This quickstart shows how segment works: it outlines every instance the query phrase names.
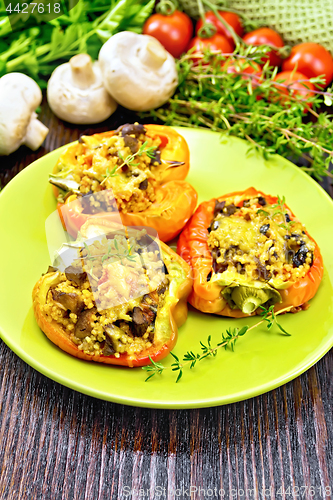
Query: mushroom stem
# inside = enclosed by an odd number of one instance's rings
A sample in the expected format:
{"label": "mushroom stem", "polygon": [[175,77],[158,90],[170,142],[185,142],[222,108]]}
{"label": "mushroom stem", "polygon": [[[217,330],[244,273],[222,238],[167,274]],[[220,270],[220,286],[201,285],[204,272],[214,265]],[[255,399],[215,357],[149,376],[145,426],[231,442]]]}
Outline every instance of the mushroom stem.
{"label": "mushroom stem", "polygon": [[27,128],[26,134],[23,143],[32,150],[36,150],[40,147],[48,133],[49,129],[37,119],[37,114],[33,112],[31,119]]}
{"label": "mushroom stem", "polygon": [[161,67],[166,60],[167,56],[166,52],[161,45],[151,41],[146,46],[144,50],[140,50],[139,57],[142,63],[147,66],[153,69],[157,69]]}
{"label": "mushroom stem", "polygon": [[70,64],[73,82],[75,86],[83,90],[89,88],[95,81],[96,77],[94,73],[91,59],[88,54],[78,54],[70,59]]}

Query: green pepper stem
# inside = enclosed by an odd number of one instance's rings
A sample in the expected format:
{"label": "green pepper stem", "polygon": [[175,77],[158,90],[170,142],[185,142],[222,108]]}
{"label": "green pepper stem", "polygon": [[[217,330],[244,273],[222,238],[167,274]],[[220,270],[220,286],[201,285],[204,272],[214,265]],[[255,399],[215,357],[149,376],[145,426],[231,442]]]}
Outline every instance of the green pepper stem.
{"label": "green pepper stem", "polygon": [[255,297],[250,297],[252,298],[245,299],[241,307],[243,313],[247,314],[251,314],[253,312],[260,306],[262,302],[259,298]]}
{"label": "green pepper stem", "polygon": [[261,289],[249,287],[238,286],[234,288],[231,294],[231,298],[238,308],[245,314],[250,314],[254,312],[259,306],[265,303],[269,300],[273,298],[272,295],[271,290],[267,289]]}

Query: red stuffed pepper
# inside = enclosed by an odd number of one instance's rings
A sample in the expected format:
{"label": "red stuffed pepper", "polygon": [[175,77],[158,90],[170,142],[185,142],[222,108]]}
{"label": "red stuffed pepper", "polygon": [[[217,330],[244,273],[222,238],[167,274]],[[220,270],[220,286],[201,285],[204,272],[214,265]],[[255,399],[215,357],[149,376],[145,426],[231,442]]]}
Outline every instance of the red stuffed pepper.
{"label": "red stuffed pepper", "polygon": [[[111,214],[118,210],[123,224],[146,226],[152,227],[157,230],[162,241],[168,241],[179,233],[194,211],[197,201],[197,193],[191,185],[184,181],[189,169],[189,151],[185,138],[169,127],[157,125],[141,125],[137,123],[124,125],[115,131],[81,137],[80,142],[70,146],[60,157],[50,178],[59,202],[58,209],[66,230],[75,237],[84,222],[97,213]],[[112,190],[109,197],[106,190]]]}
{"label": "red stuffed pepper", "polygon": [[318,246],[282,199],[265,194],[253,188],[244,191],[234,192],[201,204],[185,227],[179,238],[177,251],[189,264],[192,268],[194,282],[189,301],[192,305],[203,312],[234,317],[242,317],[252,315],[262,311],[261,306],[266,308],[273,305],[275,311],[290,307],[293,312],[308,308],[308,302],[316,293],[323,275],[323,260]]}

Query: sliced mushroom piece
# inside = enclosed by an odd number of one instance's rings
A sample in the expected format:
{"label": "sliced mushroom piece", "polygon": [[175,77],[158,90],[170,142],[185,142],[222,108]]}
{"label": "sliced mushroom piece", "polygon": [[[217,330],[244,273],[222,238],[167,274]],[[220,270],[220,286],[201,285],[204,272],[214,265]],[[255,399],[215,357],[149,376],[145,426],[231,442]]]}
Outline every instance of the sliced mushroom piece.
{"label": "sliced mushroom piece", "polygon": [[81,269],[77,267],[72,266],[68,266],[64,271],[67,278],[69,280],[73,282],[77,285],[79,286],[83,284],[86,280],[88,274]]}
{"label": "sliced mushroom piece", "polygon": [[152,310],[152,311],[156,313],[157,311],[159,298],[158,295],[158,290],[154,290],[154,291],[149,293],[149,294],[144,295],[141,305],[141,307],[145,307],[147,304]]}
{"label": "sliced mushroom piece", "polygon": [[129,135],[125,135],[124,138],[124,140],[125,146],[129,148],[132,154],[136,154],[139,149],[138,141],[136,138]]}
{"label": "sliced mushroom piece", "polygon": [[228,263],[224,262],[225,263],[217,263],[215,260],[213,263],[213,269],[214,273],[218,274],[221,273],[225,272],[228,268]]}
{"label": "sliced mushroom piece", "polygon": [[227,206],[223,209],[223,214],[227,215],[225,216],[230,216],[234,214],[239,208],[234,205],[235,204],[231,204]]}
{"label": "sliced mushroom piece", "polygon": [[105,325],[103,329],[105,333],[106,333],[108,338],[112,340],[113,338],[113,334],[117,333],[121,335],[124,333],[118,326],[112,323]]}
{"label": "sliced mushroom piece", "polygon": [[75,327],[74,333],[75,337],[80,338],[78,339],[83,339],[90,334],[93,327],[92,321],[92,317],[97,311],[96,307],[91,309],[87,309],[83,310],[79,316],[76,324]]}
{"label": "sliced mushroom piece", "polygon": [[57,267],[51,266],[49,264],[47,272],[43,274],[47,274],[57,272],[59,269]]}
{"label": "sliced mushroom piece", "polygon": [[52,292],[52,297],[55,302],[61,305],[64,310],[70,310],[72,313],[77,314],[81,312],[84,307],[84,302],[78,294],[74,293],[66,293],[52,288],[51,294]]}
{"label": "sliced mushroom piece", "polygon": [[156,312],[151,308],[147,305],[142,304],[142,307],[134,307],[133,312],[132,318],[133,326],[133,332],[134,336],[138,337],[142,337],[147,330],[150,325],[154,322],[156,316]]}
{"label": "sliced mushroom piece", "polygon": [[142,124],[137,123],[131,124],[128,123],[121,126],[116,130],[115,134],[121,134],[122,137],[133,135],[137,138],[142,134],[146,134],[146,130]]}
{"label": "sliced mushroom piece", "polygon": [[111,339],[107,336],[106,335],[105,342],[102,352],[103,352],[103,355],[107,356],[115,354],[116,351],[115,350],[113,346]]}
{"label": "sliced mushroom piece", "polygon": [[214,216],[217,215],[217,214],[222,212],[226,202],[224,201],[218,202],[220,201],[216,201],[215,204],[214,212]]}
{"label": "sliced mushroom piece", "polygon": [[152,237],[147,234],[143,235],[138,241],[139,245],[144,248],[148,248],[151,245],[155,243],[155,241]]}
{"label": "sliced mushroom piece", "polygon": [[65,191],[72,192],[78,194],[80,193],[80,184],[75,181],[71,179],[65,178],[64,179],[60,178],[53,174],[49,174],[49,181],[51,184],[56,186]]}
{"label": "sliced mushroom piece", "polygon": [[146,190],[148,187],[148,180],[146,177],[146,179],[142,181],[139,185],[139,189],[142,190]]}

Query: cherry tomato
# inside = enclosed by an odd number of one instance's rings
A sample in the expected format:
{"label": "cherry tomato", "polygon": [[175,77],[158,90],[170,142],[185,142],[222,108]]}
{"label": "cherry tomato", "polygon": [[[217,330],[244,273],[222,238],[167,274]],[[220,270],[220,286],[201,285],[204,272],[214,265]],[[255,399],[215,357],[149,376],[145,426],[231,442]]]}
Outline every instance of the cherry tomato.
{"label": "cherry tomato", "polygon": [[[246,44],[255,46],[262,45],[271,45],[280,48],[284,46],[283,40],[278,33],[273,30],[269,28],[260,28],[258,29],[246,34],[243,39]],[[280,66],[282,61],[282,60],[276,51],[273,50],[269,52],[268,51],[266,59],[263,58],[263,65],[268,59],[271,66]]]}
{"label": "cherry tomato", "polygon": [[322,46],[316,43],[302,43],[293,47],[290,55],[283,63],[282,67],[283,71],[291,71],[296,67],[297,70],[309,78],[316,77],[320,75],[325,75],[325,79],[326,85],[329,85],[333,79],[333,59],[330,53]]}
{"label": "cherry tomato", "polygon": [[173,57],[178,58],[186,49],[191,39],[193,31],[193,26],[190,17],[184,13],[176,10],[173,14],[167,16],[160,14],[153,14],[145,23],[143,29],[143,33],[154,37],[158,40]]}
{"label": "cherry tomato", "polygon": [[[213,11],[209,11],[205,13],[205,18],[206,22],[211,24],[215,26],[217,30],[217,33],[222,35],[226,37],[234,48],[234,41],[230,32],[224,25],[216,16]],[[234,29],[235,33],[241,37],[243,34],[243,29],[240,18],[237,14],[230,12],[218,11],[219,15]],[[195,31],[197,35],[204,23],[201,18],[197,23]]]}
{"label": "cherry tomato", "polygon": [[[304,96],[304,99],[313,96],[314,85],[310,82],[306,76],[299,72],[293,71],[283,71],[278,73],[274,79],[280,83],[275,85],[279,92],[282,97],[283,102],[283,95],[287,95],[296,96],[294,95]],[[308,107],[312,107],[311,102]],[[304,111],[307,112],[307,110]]]}
{"label": "cherry tomato", "polygon": [[197,37],[193,38],[190,43],[187,50],[195,47],[195,52],[202,52],[205,48],[209,48],[212,50],[218,50],[224,53],[233,53],[233,47],[226,37],[216,33],[213,37],[204,39]]}
{"label": "cherry tomato", "polygon": [[295,71],[283,71],[278,73],[274,79],[275,81],[279,81],[280,84],[276,86],[281,94],[289,95],[290,93],[293,95],[302,95],[306,98],[313,95],[314,86],[308,79],[305,75],[299,72]]}
{"label": "cherry tomato", "polygon": [[241,74],[243,79],[247,79],[247,75],[255,75],[251,79],[254,85],[259,81],[262,74],[261,68],[258,63],[253,62],[249,63],[246,59],[241,58],[239,59],[235,59],[231,58],[223,64],[222,69],[228,73]]}

